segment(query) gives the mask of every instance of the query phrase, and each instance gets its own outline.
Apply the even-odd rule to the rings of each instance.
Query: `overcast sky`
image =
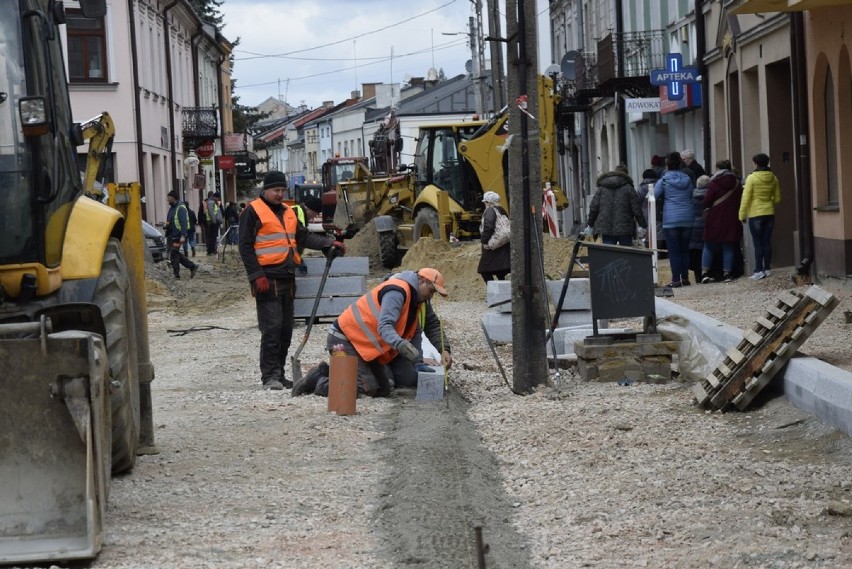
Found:
[[[363,83],[403,83],[410,77],[425,77],[430,68],[442,69],[448,78],[465,72],[465,62],[471,59],[471,50],[467,42],[468,18],[474,14],[471,0],[226,0],[221,7],[224,18],[224,36],[232,41],[241,38],[234,53],[235,65],[233,75],[241,104],[255,106],[270,97],[278,97],[295,106],[303,103],[313,109],[325,101],[341,102]],[[547,37],[547,0],[537,0],[539,17],[539,36]],[[540,52],[539,57],[542,69],[548,66],[549,52]],[[501,30],[505,33],[505,12],[501,16]],[[482,16],[487,31],[487,13]],[[488,3],[482,0],[483,12]],[[486,45],[485,57],[490,58]]]

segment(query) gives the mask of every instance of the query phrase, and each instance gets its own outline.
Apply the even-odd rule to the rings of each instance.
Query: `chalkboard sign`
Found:
[[[593,333],[597,335],[597,320],[636,317],[649,317],[650,321],[655,323],[655,299],[652,266],[652,250],[593,243],[587,243],[593,328]]]

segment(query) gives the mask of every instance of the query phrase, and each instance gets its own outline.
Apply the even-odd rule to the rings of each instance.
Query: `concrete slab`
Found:
[[[369,257],[338,257],[333,261],[328,276],[355,275],[369,275]],[[321,277],[327,260],[323,257],[305,257],[303,260],[308,269],[308,273],[307,277],[301,277],[297,275],[297,280],[314,277]]]
[[[589,278],[571,278],[563,304],[562,310],[591,310]],[[511,281],[494,281],[487,282],[487,288],[486,303],[490,307],[507,300],[511,297]],[[554,304],[558,301],[564,282],[563,280],[548,280],[547,285],[551,300]],[[511,312],[512,302],[507,302],[495,308],[501,312]]]
[[[366,292],[366,277],[362,276],[340,276],[332,277],[330,276],[327,280],[323,289],[323,297],[346,296],[354,296],[358,297],[362,295]],[[321,281],[321,276],[302,278],[298,279],[296,285],[296,298],[315,298]]]
[[[852,437],[852,373],[812,357],[796,356],[789,361],[783,372],[783,388],[785,396],[797,407],[813,414],[828,425],[836,427]],[[679,316],[687,320],[692,326],[696,326],[723,353],[738,344],[742,338],[743,331],[702,314],[661,298],[656,298],[656,312],[658,319],[670,315]],[[763,312],[756,312],[755,318],[761,316]]]
[[[323,297],[318,306],[316,317],[336,317],[351,304],[358,300],[360,296],[353,296]],[[315,300],[315,298],[296,298],[294,301],[294,318],[310,318]]]

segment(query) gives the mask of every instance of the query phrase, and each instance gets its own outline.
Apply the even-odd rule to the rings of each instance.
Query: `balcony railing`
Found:
[[[218,110],[214,107],[191,107],[182,109],[182,134],[184,138],[195,139],[208,139],[218,137]]]
[[[651,31],[615,33],[610,34],[597,42],[598,83],[603,84],[614,79],[649,77],[651,70],[665,68],[665,30],[653,30]]]

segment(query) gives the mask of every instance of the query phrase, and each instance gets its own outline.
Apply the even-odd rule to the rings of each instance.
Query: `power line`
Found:
[[[296,81],[310,79],[322,76],[329,75],[375,65],[389,61],[391,57],[384,57],[370,63],[341,68],[330,71],[321,72],[300,77],[289,78],[288,81]],[[239,89],[245,89],[276,84],[278,80],[246,85],[237,84]],[[429,48],[402,55],[393,56],[398,59],[402,57],[406,57],[418,55],[429,51],[432,49]],[[441,49],[447,49],[462,45],[459,41],[448,45]]]
[[[433,9],[392,24],[390,24],[381,28],[329,43],[317,46],[289,52],[281,54],[261,54],[245,51],[242,53],[250,53],[252,57],[235,58],[235,61],[243,61],[262,58],[271,58],[282,57],[305,52],[312,51],[345,43],[367,36],[384,31],[411,21],[442,9],[452,4],[457,0],[451,0]]]

